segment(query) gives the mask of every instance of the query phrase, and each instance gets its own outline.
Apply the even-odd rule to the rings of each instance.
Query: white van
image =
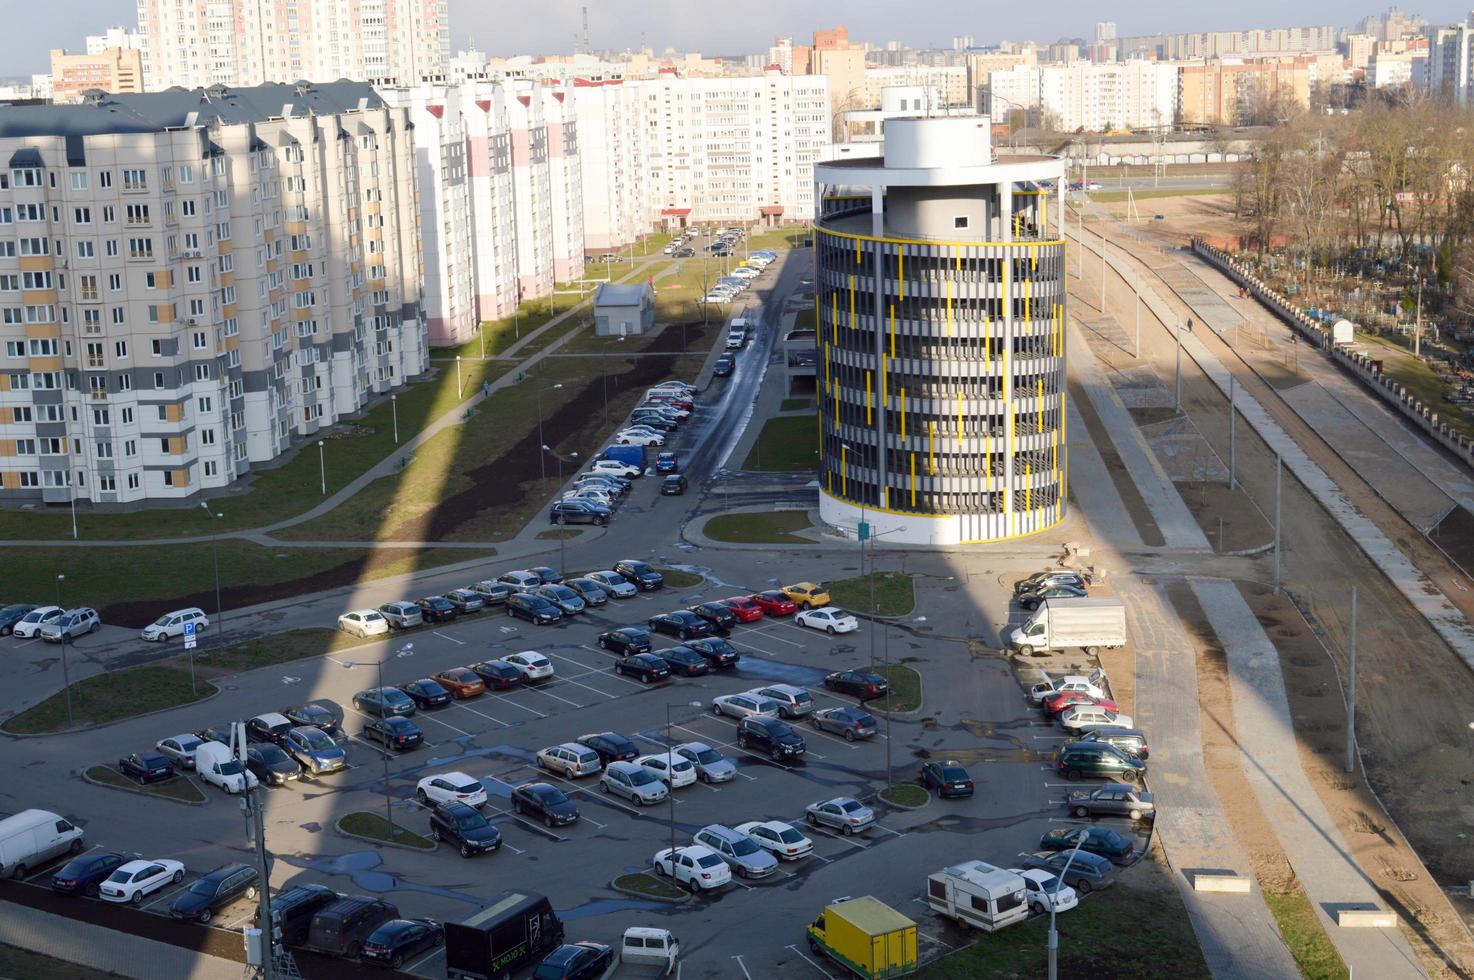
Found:
[[[83,848],[84,832],[59,815],[39,809],[30,809],[0,821],[0,877],[24,878],[28,872],[65,853],[78,854]]]
[[[928,877],[927,902],[932,909],[967,926],[991,932],[1026,919],[1029,913],[1026,882],[1020,875],[977,860],[970,860],[947,868]]]
[[[153,642],[164,642],[171,638],[183,636],[187,623],[193,623],[196,634],[202,633],[209,623],[205,613],[197,606],[168,613],[143,629],[141,636],[143,640]]]
[[[623,934],[620,950],[620,963],[625,964],[650,965],[663,967],[663,973],[667,975],[674,971],[679,953],[678,939],[669,931],[662,928],[636,926],[627,928]]]
[[[255,787],[258,781],[255,775],[245,768],[242,762],[232,756],[230,748],[220,742],[206,741],[195,748],[195,769],[199,777],[208,783],[217,786],[227,793],[238,794]]]

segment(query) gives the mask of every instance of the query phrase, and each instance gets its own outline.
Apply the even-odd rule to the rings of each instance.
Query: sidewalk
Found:
[[[0,942],[92,968],[142,980],[153,980],[160,977],[183,978],[190,980],[241,980],[244,968],[243,964],[15,904],[7,903],[0,918]]]

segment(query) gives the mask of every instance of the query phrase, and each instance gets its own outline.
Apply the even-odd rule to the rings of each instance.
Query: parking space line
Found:
[[[512,810],[502,810],[487,804],[487,808],[500,815],[505,817],[531,831],[540,835],[549,837],[558,842],[563,842],[568,839],[557,834],[546,828],[536,824]],[[485,777],[489,779],[494,779],[494,777]]]
[[[33,872],[24,880],[28,883],[34,882],[40,878],[52,875],[67,863],[102,847],[102,844],[94,844],[74,855],[68,852],[61,855],[45,863],[42,868]]]
[[[621,695],[608,693],[569,677],[564,677],[559,680],[566,683],[570,683],[605,697],[612,699],[617,699]],[[587,673],[597,673],[602,675],[602,671],[590,671]],[[587,674],[576,675],[580,677],[588,675]]]
[[[438,630],[430,631],[435,635],[459,645],[466,645],[466,641],[461,640],[443,633]]]
[[[343,731],[342,733],[349,741],[360,744],[379,753],[387,758],[395,758],[394,754],[388,751],[384,748],[368,741],[359,736]]]
[[[470,737],[471,733],[465,731],[440,719],[436,715],[423,712],[419,712],[419,716],[428,721],[433,721],[462,735]]]
[[[876,824],[872,824],[871,829],[883,831],[892,834],[897,837],[902,837],[906,836],[906,832],[899,832],[889,828]]]
[[[556,678],[551,681],[545,681],[542,686],[524,688],[527,690],[535,692],[554,699],[573,707],[578,708],[585,707],[583,705],[551,693],[544,688],[556,684],[564,678]]]
[[[824,826],[804,822],[808,832],[821,834],[827,838],[846,844],[864,849],[870,847],[870,844],[864,843],[857,839],[857,835],[845,835],[835,832]]]
[[[499,783],[510,788],[515,788],[515,784],[504,779],[493,775],[488,775],[482,778]],[[607,829],[607,825],[599,822],[579,813],[579,822],[586,821],[593,824],[601,829]],[[539,779],[544,776],[551,775],[534,766],[530,766],[537,774]],[[559,836],[549,831],[544,831],[555,837]],[[516,814],[512,813],[515,820],[517,818]],[[557,838],[562,841],[565,838]]]
[[[759,755],[737,744],[716,739],[704,735],[698,730],[679,725],[672,726],[701,737],[705,741],[710,741],[731,749],[735,752],[748,757],[759,760],[786,771],[796,771],[796,769],[765,756]],[[821,759],[825,757],[817,753],[806,753],[816,758]],[[742,775],[739,769],[738,775]]]
[[[950,950],[957,948],[940,939],[921,932],[918,930],[917,934],[928,941],[942,946]]]
[[[814,961],[805,956],[796,946],[790,944],[785,947],[793,952],[820,973],[831,980],[835,980],[834,976],[830,974]]]
[[[595,793],[595,791],[566,778],[535,766],[531,766],[538,774],[540,779],[559,782],[571,787],[572,791],[584,793],[634,815],[639,815],[641,811],[613,799],[610,794]]]
[[[537,710],[512,699],[504,695],[496,694],[488,694],[487,696],[494,698],[498,701],[521,709],[533,714],[540,718],[547,718],[547,715]],[[526,688],[529,690],[534,690],[534,688]]]
[[[415,970],[429,960],[444,952],[443,947],[437,947],[431,949],[418,959],[411,963],[405,965],[401,968],[403,972],[409,973]]]
[[[838,742],[843,746],[852,750],[860,747],[859,742],[850,741],[812,725],[805,729],[805,733],[811,732],[825,737]]]
[[[452,702],[452,706],[469,712],[483,718],[494,722],[505,727],[510,727],[508,724],[500,719],[457,702]]]
[[[785,624],[773,622],[768,626],[751,628],[745,631],[745,633],[762,633],[769,639],[803,649],[807,647],[805,644],[799,643],[773,634],[769,632],[769,626],[778,625],[780,626]]]
[[[578,665],[590,673],[594,673],[604,676],[612,677],[620,682],[640,688],[646,687],[644,685],[612,672],[612,668],[608,666],[592,666],[562,655],[549,653],[548,656],[557,657]],[[598,652],[595,648],[581,644],[580,648]]]
[[[181,880],[178,884],[172,884],[156,892],[153,898],[140,907],[145,910],[151,909],[161,901],[184,890],[186,886],[185,880]],[[132,904],[130,903],[117,903],[120,904]],[[185,877],[187,880],[187,871]]]

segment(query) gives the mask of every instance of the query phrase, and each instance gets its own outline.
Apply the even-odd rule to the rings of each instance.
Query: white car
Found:
[[[779,859],[797,860],[811,853],[813,849],[813,842],[795,828],[783,821],[772,820],[770,821],[754,821],[738,825],[735,829],[738,833],[746,834]]]
[[[546,679],[554,676],[554,667],[549,659],[536,651],[524,651],[501,658],[506,662],[511,664],[519,670],[525,680],[533,681]]]
[[[653,861],[658,873],[669,876],[692,892],[718,888],[732,882],[732,871],[720,855],[704,845],[689,845],[682,847],[663,849],[655,854]]]
[[[1098,705],[1078,704],[1067,709],[1059,715],[1059,722],[1065,730],[1075,734],[1100,728],[1135,728],[1134,721],[1130,716],[1111,712]]]
[[[795,617],[795,622],[799,625],[824,631],[830,635],[855,631],[858,627],[858,620],[852,615],[836,607],[828,606],[822,608],[800,611]]]
[[[169,859],[132,860],[118,867],[99,887],[98,894],[101,899],[108,902],[140,904],[145,897],[172,883],[177,883],[183,880],[185,869],[181,862]]]
[[[723,292],[709,292],[703,298],[703,302],[707,303],[724,304],[732,303],[733,295]]]
[[[361,638],[387,634],[390,630],[390,623],[381,613],[373,609],[364,609],[347,612],[338,618],[338,629]]]
[[[196,606],[167,613],[141,631],[141,639],[151,642],[164,642],[171,638],[184,636],[186,624],[193,623],[195,632],[200,633],[210,624],[203,611]]]
[[[652,430],[643,430],[631,428],[618,431],[615,435],[615,442],[621,445],[648,446],[663,446],[665,442],[664,436]]]
[[[781,705],[777,701],[760,695],[748,693],[719,696],[712,701],[712,712],[720,717],[724,715],[740,719],[749,716],[778,717]]]
[[[1110,695],[1103,687],[1105,676],[1104,671],[1097,671],[1089,675],[1066,675],[1048,679],[1031,687],[1031,698],[1038,703],[1059,693],[1080,693],[1096,699],[1109,699]]]
[[[487,794],[482,782],[462,772],[453,771],[423,778],[417,784],[416,796],[422,804],[439,804],[451,802],[460,802],[478,808],[487,802]]]
[[[646,396],[640,407],[647,409],[652,408],[673,416],[679,421],[685,420],[692,414],[690,410],[680,406],[660,395]]]
[[[614,459],[602,459],[593,463],[587,472],[594,474],[611,474],[622,477],[638,477],[642,472],[640,467]]]
[[[615,572],[606,570],[590,572],[586,577],[594,581],[607,591],[615,598],[627,598],[637,596],[639,588]]]
[[[1052,911],[1061,912],[1075,907],[1078,903],[1078,898],[1074,889],[1060,881],[1057,876],[1045,870],[1035,868],[1025,869],[1009,868],[1010,872],[1024,878],[1027,898],[1031,910],[1041,913]]]
[[[729,274],[732,276],[739,277],[751,280],[756,278],[761,274],[761,270],[750,266],[740,266],[731,270]]]
[[[701,390],[694,385],[683,382],[672,380],[660,384],[647,389],[647,394],[669,391],[684,395],[693,399]]]
[[[644,755],[634,760],[636,764],[649,770],[673,789],[693,784],[697,781],[697,772],[691,761],[682,756],[672,753]]]
[[[33,638],[39,635],[42,627],[63,615],[64,611],[60,606],[41,606],[27,614],[13,626],[13,635],[20,638]]]

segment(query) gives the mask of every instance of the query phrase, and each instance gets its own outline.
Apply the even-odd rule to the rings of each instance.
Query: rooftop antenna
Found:
[[[583,36],[583,49],[586,54],[592,54],[590,38],[589,15],[589,10],[586,4],[582,8]]]

